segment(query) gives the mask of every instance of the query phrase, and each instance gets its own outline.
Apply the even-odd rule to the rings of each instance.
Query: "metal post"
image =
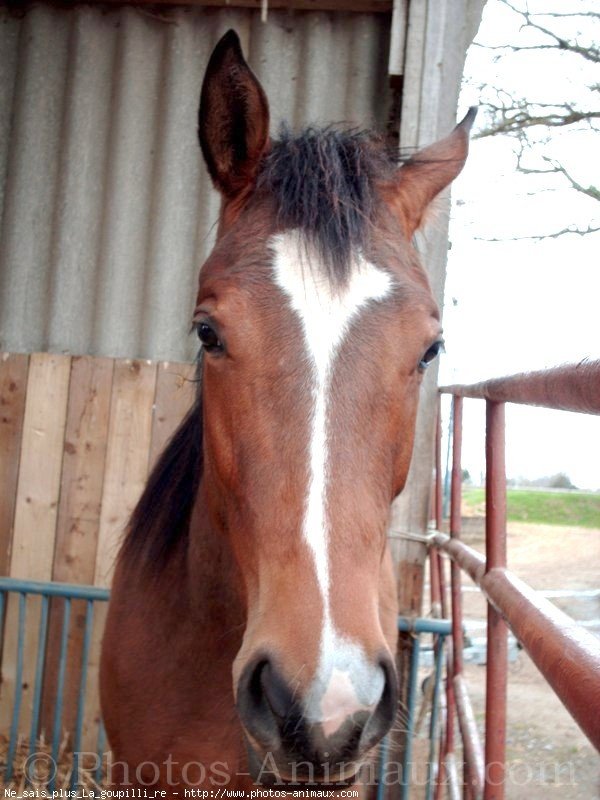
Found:
[[[66,670],[67,653],[69,633],[71,602],[71,598],[65,597],[64,601],[62,631],[61,629],[59,664],[56,693],[55,697],[54,716],[52,731],[51,756],[54,763],[58,763],[58,756],[61,739],[61,728],[63,709],[63,701]],[[56,775],[53,773],[48,785],[49,791],[53,792],[55,788]]]
[[[89,653],[91,643],[94,608],[94,603],[91,599],[86,602],[86,612],[83,645],[82,646],[82,653],[80,681],[78,696],[75,732],[73,742],[73,768],[69,787],[71,791],[75,791],[79,785],[80,756],[84,717],[85,703],[85,697],[87,682],[87,676]]]
[[[454,539],[460,539],[461,527],[462,471],[461,462],[462,440],[462,406],[463,402],[461,397],[453,397],[453,449],[451,491],[450,524],[450,536]],[[462,657],[463,649],[463,631],[461,585],[461,571],[459,566],[452,561],[451,568],[451,595],[453,630],[453,675],[456,676],[462,673],[463,661]]]
[[[507,672],[507,626],[498,612],[488,602],[486,688],[485,777],[484,800],[504,800],[506,720]],[[505,462],[505,404],[487,400],[486,407],[486,574],[497,568],[504,569],[506,565],[506,485]]]
[[[443,521],[442,481],[441,466],[441,412],[440,401],[438,401],[435,456],[435,478],[433,495],[434,513],[436,530],[441,532]],[[441,568],[441,559],[438,549],[432,547],[429,551],[430,563],[431,597],[432,615],[443,618],[445,614],[443,609],[445,599],[443,595],[444,589],[440,572]]]
[[[435,513],[436,529],[441,532],[443,521],[443,487],[442,464],[442,455],[441,451],[442,443],[442,428],[441,405],[441,395],[438,400],[436,435],[435,466]]]
[[[450,501],[450,537],[459,539],[461,527],[461,503],[462,485],[455,479],[461,472],[462,422],[462,398],[455,396],[452,399],[452,459]],[[452,636],[452,672],[453,680],[462,670],[462,656],[463,644],[462,623],[461,578],[460,570],[455,568],[454,562],[451,562],[451,602],[453,631]],[[468,786],[468,768],[465,760],[463,760],[463,787]],[[452,699],[455,703],[454,685],[452,686]]]
[[[438,767],[438,779],[435,789],[434,800],[441,800],[445,782],[449,784],[450,778],[446,765],[448,754],[454,755],[454,738],[455,710],[454,691],[452,681],[452,665],[453,661],[452,652],[452,643],[447,641],[446,654],[446,705],[444,719],[440,736]],[[446,595],[445,561],[436,547],[439,560],[439,568],[442,617],[447,620],[448,613]]]
[[[440,561],[438,552],[433,546],[429,550],[430,593],[431,611],[432,618],[438,618],[442,617],[441,607],[442,603],[441,597],[440,574]]]
[[[455,395],[452,399],[452,460],[450,494],[450,536],[454,539],[460,539],[461,526],[462,476],[461,456],[462,452],[462,413],[463,399]],[[452,562],[451,569],[452,646],[452,653],[453,657],[452,670],[453,680],[462,673],[463,663],[463,632],[461,582],[461,575],[460,568]],[[463,764],[463,786],[467,787],[469,783],[468,765],[466,758]]]
[[[17,658],[15,680],[15,693],[9,738],[9,745],[6,760],[5,774],[4,779],[7,784],[12,780],[13,770],[13,763],[17,747],[18,729],[22,699],[22,686],[24,642],[26,611],[26,596],[25,592],[20,592],[19,597]]]
[[[409,679],[408,696],[406,743],[403,759],[402,778],[401,800],[408,800],[410,791],[412,772],[412,749],[414,730],[415,713],[420,649],[420,641],[419,634],[416,630],[412,639],[412,648]]]
[[[450,472],[449,469],[451,446],[451,437],[450,433],[453,429],[453,419],[454,401],[451,405],[451,416],[448,427],[448,436],[446,454],[446,469],[444,478],[443,493],[443,505],[442,512],[445,517],[448,513],[449,497]]]
[[[454,727],[454,707],[450,708],[451,680],[450,672],[452,647],[447,648],[446,665],[446,709],[440,731],[437,777],[434,796],[435,800],[441,800],[442,792],[446,777],[446,770],[445,766],[449,743],[453,745],[452,740],[453,730],[448,734],[448,726]],[[436,530],[441,531],[443,524],[443,487],[442,464],[442,425],[441,396],[438,400],[436,435],[435,464],[435,493],[434,497]],[[448,611],[447,606],[445,571],[443,558],[437,548],[431,548],[430,553],[432,582],[434,570],[439,587],[438,591],[441,617],[446,619]],[[432,608],[434,598],[432,593]]]
[[[434,690],[432,700],[429,737],[430,741],[429,757],[427,767],[426,800],[433,800],[434,782],[438,783],[439,779],[439,771],[437,775],[434,766],[436,762],[436,745],[438,721],[440,690],[442,671],[442,667],[444,659],[444,650],[445,636],[439,635],[435,643],[434,651],[435,657]],[[442,746],[442,742],[440,742],[440,753]]]
[[[40,623],[38,638],[38,648],[36,664],[33,701],[29,747],[29,757],[33,756],[36,751],[37,746],[40,708],[42,693],[42,686],[44,675],[44,671],[48,622],[48,609],[49,601],[46,596],[42,596],[41,600]]]
[[[464,794],[467,798],[480,793],[483,782],[483,756],[476,727],[472,718],[472,711],[466,691],[457,691],[463,688],[463,650],[464,646],[462,605],[461,572],[460,566],[452,561],[451,568],[452,639],[453,664],[452,662],[453,700],[457,705],[464,755],[463,780]],[[462,484],[462,420],[463,402],[461,397],[455,396],[453,400],[453,451],[451,480],[450,535],[453,540],[460,541],[461,527]]]

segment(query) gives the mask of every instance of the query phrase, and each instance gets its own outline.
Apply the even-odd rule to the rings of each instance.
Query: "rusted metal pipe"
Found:
[[[485,761],[486,766],[485,777],[484,800],[502,800],[505,796],[504,788],[505,768],[507,680],[508,658],[507,642],[508,632],[506,623],[496,608],[488,603],[487,626],[486,692]],[[505,462],[505,407],[503,403],[487,401],[486,406],[486,575],[491,569],[506,568],[506,485]]]
[[[451,566],[452,647],[453,658],[451,670],[453,689],[453,699],[458,715],[464,754],[463,781],[465,797],[472,796],[479,798],[482,790],[483,778],[481,747],[468,696],[462,680],[464,639],[463,631],[461,569],[453,560]],[[453,542],[459,542],[461,533],[462,489],[462,418],[463,402],[461,397],[453,397],[452,462],[450,500],[450,535]],[[460,688],[460,699],[457,688],[457,684]]]
[[[596,711],[600,706],[600,640],[513,574],[507,570],[496,568],[483,575],[484,558],[462,542],[454,541],[442,534],[437,534],[433,542],[454,560],[469,567],[468,571],[493,605],[508,623],[512,631],[557,695],[596,748],[600,751],[600,720]]]
[[[440,590],[441,600],[441,613],[443,619],[448,619],[447,586],[445,563],[445,557],[443,557],[441,552],[436,547],[431,549],[437,554],[439,567],[438,569],[439,573]]]
[[[506,567],[506,485],[505,462],[505,404],[488,401],[486,405],[486,571],[496,567]]]
[[[453,649],[452,638],[447,642],[446,665],[446,703],[444,723],[440,740],[440,765],[438,783],[436,789],[435,800],[441,800],[444,780],[450,782],[451,778],[446,767],[449,754],[454,758],[455,739],[454,732],[456,713],[456,706],[455,702],[452,670],[453,666]],[[453,761],[455,772],[457,762]]]
[[[443,617],[442,610],[441,585],[440,582],[440,559],[439,552],[434,548],[429,548],[430,589],[431,615],[435,618]]]
[[[462,412],[463,404],[462,397],[453,397],[453,441],[452,460],[451,483],[450,532],[451,536],[459,536],[461,528],[462,472],[461,460],[462,452]]]
[[[454,730],[456,714],[456,706],[453,681],[452,666],[453,659],[452,648],[452,642],[448,641],[447,666],[447,681],[446,704],[446,736],[445,747],[446,753],[450,753],[454,752],[455,746],[455,741]]]
[[[446,701],[440,737],[438,777],[434,800],[441,800],[443,792],[443,787],[451,777],[447,774],[446,765],[448,754],[454,754],[454,733],[456,709],[452,679],[453,651],[452,639],[447,641],[446,652]],[[445,565],[440,552],[440,575],[442,586],[442,608],[443,617],[446,619],[444,577]],[[454,769],[456,765],[454,761]]]
[[[452,654],[452,642],[448,641],[446,651],[446,707],[443,714],[440,737],[438,765],[438,776],[435,788],[434,800],[441,800],[445,783],[450,780],[446,768],[446,763],[449,750],[454,751],[454,730],[455,710],[451,676]],[[442,430],[441,397],[438,397],[436,432],[435,463],[435,516],[436,530],[441,531],[443,523],[442,458]],[[432,547],[429,555],[437,561],[441,612],[442,618],[447,619],[447,589],[445,571],[445,560],[438,548]]]
[[[598,713],[600,706],[600,640],[510,572],[500,569],[492,569],[482,580],[481,587],[496,609],[508,622],[515,636],[523,646],[554,691],[594,746],[600,751],[600,717]]]
[[[442,704],[440,716],[440,730],[437,765],[437,775],[434,788],[433,800],[442,800],[443,792],[443,788],[447,780],[445,769],[445,761],[446,755],[445,748],[447,725],[447,721],[446,708]]]
[[[439,392],[452,394],[456,396],[483,399],[499,402],[510,402],[600,415],[600,360],[582,362],[546,370],[512,375],[466,386],[454,385],[441,387]]]
[[[460,800],[459,780],[455,756],[454,753],[447,753],[445,761],[445,770],[448,782],[448,797],[452,800]]]
[[[433,485],[432,498],[436,529],[441,531],[442,521],[442,493],[441,470],[441,402],[438,396],[436,431],[435,460],[435,478]],[[430,581],[430,596],[432,616],[445,618],[442,581],[440,576],[441,558],[439,551],[434,548],[430,548],[429,553]]]
[[[437,783],[436,781],[435,789],[434,800],[441,800],[449,794],[449,778],[446,765],[447,763],[448,754],[444,752],[443,744],[443,740],[442,738],[439,754]]]
[[[442,464],[442,454],[441,450],[442,444],[442,428],[441,405],[441,397],[438,397],[438,402],[436,428],[435,468],[435,513],[436,529],[441,532],[443,523],[443,487]]]
[[[453,681],[456,705],[463,744],[464,756],[467,767],[465,781],[469,783],[472,788],[475,800],[480,800],[484,787],[484,779],[485,775],[483,751],[468,692],[462,675],[455,675]]]
[[[463,800],[476,800],[474,796],[475,791],[471,782],[468,765],[464,758],[464,752],[463,755]],[[481,797],[480,794],[477,800]]]
[[[477,551],[455,538],[451,538],[445,534],[441,533],[437,533],[433,538],[434,544],[448,554],[454,563],[455,561],[471,578],[475,583],[479,584],[485,573],[485,558]]]
[[[462,397],[453,397],[453,448],[451,481],[450,534],[451,538],[456,541],[460,539],[461,525],[462,481],[461,453],[462,449]],[[461,575],[460,568],[452,561],[451,570],[451,597],[453,632],[453,673],[455,677],[462,672],[463,662],[462,656],[464,647],[463,634],[461,583]]]
[[[441,706],[441,719],[439,739],[438,764],[437,777],[434,788],[434,800],[441,800],[443,793],[443,788],[447,783],[446,768],[446,758],[449,752],[454,752],[454,729],[456,708],[454,698],[454,692],[451,675],[452,665],[452,639],[446,641],[446,652],[445,656],[446,668],[446,703]]]

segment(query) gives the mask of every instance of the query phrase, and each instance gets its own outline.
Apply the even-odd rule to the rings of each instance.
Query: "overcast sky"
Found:
[[[534,241],[509,241],[513,237],[552,232],[573,224],[600,223],[600,204],[562,186],[559,178],[528,178],[515,173],[514,143],[502,136],[474,141],[467,166],[454,186],[444,324],[447,354],[442,358],[440,382],[466,382],[600,356],[600,233]],[[565,471],[577,486],[600,490],[600,418],[515,406],[507,406],[507,474],[534,478]],[[549,102],[565,98],[586,106],[593,102],[585,84],[600,83],[597,66],[584,64],[574,55],[535,50],[497,58],[499,52],[473,46],[468,55],[460,112],[480,101],[479,83],[491,83],[515,94]],[[588,129],[578,133],[559,132],[537,152],[559,158],[581,184],[600,186],[600,143],[598,134]],[[476,41],[487,44],[524,43],[532,45],[546,40],[519,29],[519,18],[497,0],[489,0]],[[476,479],[483,470],[484,404],[470,401],[465,404],[464,465]],[[530,0],[530,9],[572,10],[592,6],[576,0]],[[582,35],[599,41],[589,22],[579,18]],[[483,241],[499,237],[501,242]]]

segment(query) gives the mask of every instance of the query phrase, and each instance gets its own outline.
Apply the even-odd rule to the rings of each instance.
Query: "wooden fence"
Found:
[[[118,547],[125,525],[156,459],[194,399],[194,365],[39,353],[29,355],[5,353],[0,355],[0,574],[26,579],[109,586]],[[16,608],[9,605],[4,623],[0,693],[0,734],[7,730],[15,688]],[[74,604],[70,627],[64,722],[65,732],[72,726],[85,610]],[[61,612],[57,603],[52,605],[47,648],[43,708],[50,708],[55,680]],[[86,727],[90,729],[98,714],[97,681],[99,651],[105,613],[97,615],[89,663]],[[37,625],[27,624],[21,730],[28,730],[36,646]],[[48,725],[48,713],[42,712],[42,729]],[[28,619],[36,619],[35,608],[28,610]]]

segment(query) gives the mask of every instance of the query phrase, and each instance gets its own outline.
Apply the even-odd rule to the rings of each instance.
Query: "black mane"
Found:
[[[352,252],[364,247],[375,216],[377,204],[375,181],[389,176],[398,159],[376,135],[364,132],[308,128],[295,138],[285,126],[262,164],[256,189],[269,193],[274,199],[281,227],[300,229],[317,252],[334,285],[342,286],[348,278]],[[178,544],[187,539],[191,512],[202,474],[202,406],[198,368],[198,392],[196,402],[169,442],[154,468],[132,516],[119,558],[129,564],[137,564],[151,573],[158,574]]]
[[[376,181],[389,176],[399,158],[373,132],[337,130],[331,127],[320,129],[310,127],[294,137],[286,126],[282,126],[279,139],[274,142],[260,169],[257,188],[273,195],[279,223],[284,227],[300,229],[315,249],[328,272],[328,276],[335,284],[342,285],[347,281],[353,251],[363,249],[377,209]]]
[[[159,573],[178,543],[188,537],[191,510],[198,490],[203,468],[202,431],[201,364],[199,359],[197,374],[197,394],[194,404],[168,443],[153,469],[142,494],[132,514],[126,536],[121,549],[119,559],[129,564],[137,564],[153,573]]]

